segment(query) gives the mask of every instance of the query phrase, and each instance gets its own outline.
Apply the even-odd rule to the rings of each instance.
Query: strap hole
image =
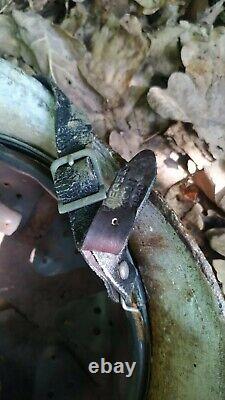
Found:
[[[113,226],[118,226],[119,224],[118,219],[117,218],[113,218],[111,222]]]

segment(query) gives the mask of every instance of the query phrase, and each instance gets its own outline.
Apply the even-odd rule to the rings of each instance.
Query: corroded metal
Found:
[[[223,400],[225,393],[225,372],[224,368],[225,356],[225,302],[212,268],[209,264],[196,244],[187,234],[175,215],[156,193],[151,198],[152,202],[148,202],[140,215],[131,239],[131,245],[135,259],[138,264],[148,296],[151,319],[152,352],[151,380],[148,398],[152,400]]]
[[[66,217],[58,214],[56,201],[52,195],[50,175],[42,169],[37,161],[33,158],[33,170],[29,169],[31,160],[22,152],[17,154],[14,150],[0,147],[0,196],[3,202],[22,214],[21,224],[11,237],[1,235],[0,254],[0,378],[2,384],[1,397],[15,400],[28,399],[43,399],[52,398],[56,400],[70,399],[95,400],[115,399],[121,391],[127,399],[129,390],[132,394],[132,399],[136,400],[141,386],[144,368],[143,343],[137,341],[136,330],[132,330],[121,307],[110,301],[100,281],[92,274],[79,253],[75,254],[74,245]],[[111,360],[136,360],[138,367],[127,385],[125,376],[103,375],[91,376],[88,370],[89,363],[95,360],[100,361],[101,356]],[[18,163],[11,163],[15,159]]]
[[[148,296],[151,319],[152,347],[152,368],[151,379],[148,391],[148,400],[222,400],[225,396],[225,302],[214,272],[195,243],[187,235],[182,226],[158,195],[153,195],[140,214],[130,241],[131,252],[139,267]],[[42,148],[49,152],[48,143],[52,141],[53,131],[44,129],[39,138],[28,138],[32,144]],[[24,113],[17,103],[16,114],[17,127],[27,126],[24,120]],[[15,125],[10,126],[10,136],[18,136],[22,140],[26,140],[22,129],[18,132]],[[23,75],[23,85],[29,88],[31,77],[26,80]],[[41,108],[41,112],[49,113],[48,108]],[[20,74],[16,74],[16,79],[20,80]],[[39,120],[35,116],[34,125]],[[7,92],[10,98],[10,86]],[[17,90],[15,83],[12,90]],[[4,97],[0,90],[0,98]],[[136,329],[140,325],[137,320]],[[35,113],[39,112],[36,105]],[[42,89],[40,84],[37,91]]]

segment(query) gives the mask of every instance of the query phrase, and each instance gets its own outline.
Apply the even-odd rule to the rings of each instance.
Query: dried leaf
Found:
[[[136,0],[144,9],[144,13],[148,14],[152,14],[156,12],[157,10],[165,5],[167,0]]]
[[[215,186],[212,180],[206,173],[204,170],[200,170],[202,171],[197,171],[193,176],[192,178],[194,182],[202,191],[212,202],[215,202]]]
[[[198,244],[198,245],[202,246],[204,242],[204,237],[202,231],[204,227],[203,214],[203,207],[198,203],[192,207],[192,208],[185,216],[182,220],[182,222],[186,228],[189,232],[194,237]]]
[[[192,21],[198,21],[199,19],[205,11],[205,10],[209,8],[209,1],[207,0],[199,0],[197,1],[192,1],[187,11],[187,19],[189,19]]]
[[[213,260],[213,266],[215,269],[217,273],[217,277],[220,282],[222,283],[223,292],[225,295],[225,260],[220,259],[217,259]]]
[[[46,4],[48,3],[52,3],[55,1],[53,0],[28,0],[29,4],[31,9],[37,11],[41,11]]]
[[[212,7],[206,9],[203,14],[199,20],[200,23],[202,24],[206,24],[211,27],[214,23],[215,22],[217,17],[223,12],[224,8],[224,0],[219,0],[221,1],[217,1]]]
[[[129,93],[129,86],[132,78],[139,68],[146,55],[148,47],[148,42],[143,35],[141,30],[141,26],[137,18],[127,15],[121,21],[112,16],[101,30],[96,32],[92,38],[92,52],[86,54],[84,58],[79,61],[79,68],[82,74],[90,85],[96,89],[107,101],[110,107],[114,107],[123,104]]]
[[[192,123],[199,137],[205,141],[209,146],[209,150],[214,157],[219,159],[224,157],[225,143],[225,138],[224,134],[225,124],[224,104],[225,88],[225,27],[220,27],[213,29],[208,33],[205,29],[188,25],[185,33],[181,34],[181,39],[183,46],[181,54],[183,63],[186,69],[186,74],[177,72],[171,75],[168,82],[168,87],[165,91],[158,87],[154,87],[150,89],[148,97],[149,103],[160,115],[174,120]]]
[[[206,96],[210,86],[225,76],[225,68],[224,64],[225,54],[224,44],[225,38],[225,27],[219,27],[212,29],[208,32],[208,30],[194,25],[187,24],[187,28],[181,35],[181,40],[182,46],[181,55],[182,61],[187,73],[193,80],[201,94]]]
[[[132,106],[130,102],[126,103],[125,107],[113,110],[114,120],[114,124],[118,129],[113,131],[110,136],[110,144],[117,152],[127,160],[134,156],[141,149],[149,147],[148,139],[157,131],[159,132],[164,130],[168,122],[160,118],[154,112],[150,110],[146,103],[140,101],[136,106]],[[129,105],[133,108],[129,110]]]
[[[1,39],[0,44],[0,56],[7,55],[11,55],[18,56],[20,53],[20,45],[19,41],[16,37],[17,31],[17,27],[11,16],[1,15],[0,16],[0,35]]]
[[[185,183],[180,185],[180,191],[183,199],[194,203],[195,202],[197,201],[199,193],[198,187],[194,184],[187,184]]]
[[[174,72],[180,68],[182,64],[180,57],[180,52],[178,46],[179,38],[184,29],[181,25],[172,26],[166,25],[160,29],[148,34],[148,36],[151,41],[151,45],[148,59],[147,60],[148,65],[150,65],[152,69],[152,74],[160,74],[167,77]]]
[[[199,204],[198,203],[193,206],[193,208],[184,216],[186,217],[182,220],[185,224],[185,226],[189,228],[189,229],[193,227],[198,230],[203,230],[204,226],[203,217],[202,211],[203,213],[203,207]]]
[[[62,23],[61,24],[61,28],[69,34],[69,35],[74,36],[81,27],[87,22],[88,16],[88,12],[86,8],[83,4],[78,3],[75,7],[70,10],[70,15],[64,19]],[[79,34],[76,36],[80,36]]]
[[[115,0],[95,0],[95,8],[97,13],[101,16],[101,20],[105,22],[106,22],[109,16],[109,15],[114,14],[116,17],[121,18],[125,13],[129,13],[130,9],[129,0],[119,0],[121,1]]]
[[[195,165],[194,161],[190,160],[189,159],[187,165],[188,171],[190,174],[194,174],[196,172],[197,168],[196,163]]]
[[[117,152],[126,160],[128,161],[139,151],[142,141],[140,136],[134,135],[130,132],[127,134],[123,133],[125,132],[120,132],[112,131],[110,135],[109,142],[110,146]]]
[[[211,201],[215,203],[220,208],[225,211],[225,166],[224,161],[213,161],[211,165],[204,168],[204,170],[195,173],[192,178],[195,183]]]
[[[10,9],[12,4],[13,0],[0,0],[0,12],[1,14],[9,12]]]
[[[225,228],[215,228],[208,230],[206,233],[208,239],[210,243],[211,248],[223,256],[225,256]]]
[[[222,209],[225,210],[225,163],[222,159],[218,161],[214,161],[211,165],[211,166],[205,168],[205,172],[208,177],[213,183],[215,190],[215,195],[214,200],[217,205]]]
[[[58,27],[53,25],[47,20],[43,18],[39,15],[32,12],[23,13],[18,11],[14,11],[13,16],[18,26],[21,38],[32,51],[36,57],[41,73],[52,78],[58,85],[78,107],[86,111],[92,123],[95,124],[96,119],[101,112],[101,101],[96,93],[88,87],[81,77],[77,67],[77,63],[84,53],[85,50],[79,41],[66,34],[63,30]]]
[[[184,196],[183,192],[181,189],[181,184],[179,181],[178,183],[171,187],[165,197],[166,200],[170,206],[176,213],[181,220],[187,213],[187,212],[191,210],[194,204],[192,200],[187,196]]]
[[[29,65],[30,64],[37,66],[36,60],[32,53],[29,49],[23,42],[23,41],[19,39],[17,35],[18,33],[17,26],[15,22],[11,16],[7,15],[0,15],[0,57],[4,57],[6,58],[10,56],[19,58],[22,57],[25,62]]]
[[[188,128],[182,123],[178,122],[169,127],[165,134],[170,140],[173,139],[176,149],[182,154],[187,154],[193,162],[197,165],[198,169],[202,169],[206,166],[211,165],[212,158],[205,147],[203,142],[199,139],[195,132]]]
[[[174,162],[171,157],[166,156],[166,152],[160,152],[159,149],[155,149],[157,161],[157,176],[156,189],[160,191],[161,194],[165,195],[171,187],[174,187],[174,185],[187,177],[187,173],[182,166],[180,166],[178,162]],[[152,145],[151,148],[152,150]],[[171,148],[170,151],[171,153]]]
[[[211,30],[208,35],[205,30],[200,30],[198,35],[190,30],[180,36],[183,44],[182,53],[182,61],[186,69],[186,74],[178,72],[171,75],[168,82],[168,87],[165,91],[159,87],[153,87],[149,89],[148,100],[152,108],[162,116],[174,120],[192,123],[198,135],[202,139],[209,145],[209,149],[211,153],[216,159],[224,157],[225,153],[225,137],[224,133],[225,127],[224,100],[225,94],[225,27],[219,27]]]
[[[170,6],[179,8],[180,6],[183,7],[187,6],[190,2],[190,0],[134,0],[138,3],[144,8],[143,13],[147,15],[149,15],[153,14],[157,11],[163,7],[168,7]]]

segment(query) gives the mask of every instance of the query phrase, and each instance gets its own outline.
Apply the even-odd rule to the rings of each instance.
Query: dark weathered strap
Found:
[[[103,202],[96,214],[90,226],[82,246],[83,255],[87,254],[89,259],[89,264],[99,272],[98,265],[100,265],[107,280],[116,291],[118,300],[118,294],[125,300],[126,304],[132,304],[134,298],[138,299],[137,293],[139,285],[138,282],[140,280],[137,269],[134,264],[129,254],[127,245],[129,236],[133,227],[137,214],[146,198],[148,197],[156,176],[156,162],[154,153],[149,150],[145,150],[137,154],[137,155],[119,171],[107,194],[107,198]],[[112,298],[115,300],[115,293]]]
[[[138,212],[143,202],[149,194],[156,177],[156,161],[154,153],[149,150],[143,150],[134,157],[131,161],[121,168],[107,194],[107,198],[103,200],[103,202],[92,222],[84,241],[82,249],[101,252],[105,252],[113,254],[119,254],[123,249],[127,243],[128,238],[134,224]]]
[[[56,100],[56,144],[58,153],[60,157],[80,150],[84,148],[89,144],[91,145],[93,141],[94,137],[91,125],[85,116],[80,110],[75,107],[58,87],[53,86],[53,90]]]
[[[156,162],[154,154],[149,150],[142,151],[128,163],[118,160],[114,152],[95,137],[90,124],[80,110],[75,107],[58,88],[52,87],[56,100],[56,144],[59,158],[53,163],[51,168],[56,192],[59,202],[59,212],[68,212],[72,230],[76,244],[90,266],[104,282],[111,298],[115,301],[119,301],[120,295],[128,304],[132,304],[139,276],[127,249],[126,245],[138,211],[149,193],[156,176]]]
[[[94,148],[97,155],[103,164],[106,156],[101,152],[103,145],[95,137],[90,124],[84,114],[74,106],[62,92],[58,88],[53,86],[53,90],[56,100],[56,144],[58,156],[62,157],[87,148]],[[73,165],[66,164],[57,169],[54,179],[55,190],[59,200],[65,205],[82,198],[98,193],[99,189],[99,180],[92,163],[89,157],[85,157],[73,163]],[[70,222],[77,247],[81,247],[83,241],[90,225],[101,203],[99,202],[78,209],[69,213]],[[116,170],[115,166],[116,161],[112,159],[110,151],[107,158],[112,162],[111,175],[115,176]],[[103,150],[108,152],[105,146]],[[116,167],[119,167],[118,161]],[[107,171],[107,166],[104,167]]]

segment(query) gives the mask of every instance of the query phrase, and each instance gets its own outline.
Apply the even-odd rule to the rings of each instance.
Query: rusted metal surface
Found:
[[[225,302],[215,276],[210,266],[197,246],[188,236],[174,214],[169,209],[158,195],[154,194],[141,213],[131,238],[131,246],[142,276],[148,295],[151,319],[152,341],[152,359],[151,382],[149,392],[149,400],[223,400],[225,395],[225,372],[224,368],[225,356]]]
[[[132,398],[138,398],[134,392],[139,392],[139,369],[135,371],[127,386],[126,376],[105,375],[99,374],[92,376],[88,370],[89,363],[104,357],[110,360],[139,361],[139,353],[133,339],[131,324],[120,306],[110,301],[100,280],[93,274],[85,263],[80,254],[76,253],[67,218],[58,214],[56,201],[35,178],[0,161],[0,197],[12,208],[21,212],[22,220],[17,230],[10,236],[1,237],[0,252],[0,362],[1,399],[20,400],[54,399],[59,400],[80,399],[84,400],[129,398],[128,392],[132,391]]]

